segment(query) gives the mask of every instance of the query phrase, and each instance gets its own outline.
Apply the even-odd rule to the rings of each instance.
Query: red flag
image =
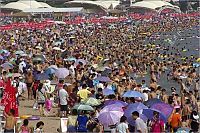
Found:
[[[18,115],[18,106],[16,100],[16,88],[15,88],[11,85],[11,81],[9,78],[5,86],[5,89],[3,95],[3,97],[1,101],[1,103],[4,107],[5,105],[5,112],[7,113],[11,110],[9,109],[14,109],[15,111],[15,117],[19,116]]]

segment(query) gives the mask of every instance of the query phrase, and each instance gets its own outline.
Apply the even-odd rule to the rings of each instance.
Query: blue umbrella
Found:
[[[3,64],[2,63],[1,67],[6,70],[12,69],[14,67],[11,63],[7,62]]]
[[[72,61],[76,61],[77,59],[73,57],[69,57],[69,58],[63,60]]]
[[[16,51],[15,54],[18,55],[24,54],[24,51],[18,50],[20,51]]]
[[[110,78],[108,77],[102,76],[97,77],[95,80],[97,80],[103,82],[111,82]]]
[[[42,73],[35,75],[35,80],[48,80],[50,77],[45,73]]]
[[[143,94],[139,93],[141,92],[135,91],[130,90],[130,91],[125,92],[123,95],[123,97],[139,97],[143,98]]]
[[[55,73],[56,69],[52,68],[47,68],[44,73],[48,75],[53,74]]]
[[[158,103],[162,103],[163,102],[159,99],[155,98],[151,99],[149,99],[149,100],[144,102],[144,106],[145,105],[148,107],[150,107],[154,104]]]
[[[4,60],[4,57],[0,55],[0,59],[3,60]]]
[[[125,109],[124,114],[127,118],[128,123],[133,126],[135,125],[135,122],[132,117],[132,112],[136,111],[140,113],[140,118],[144,120],[145,121],[147,121],[147,117],[146,116],[142,114],[143,109],[148,109],[148,107],[141,103],[135,103],[133,104],[129,104],[127,108]]]
[[[161,120],[162,120],[166,123],[167,122],[167,118],[166,117],[163,113],[158,110],[154,109],[143,109],[142,115],[143,114],[150,120],[154,119],[153,118],[153,113],[154,111],[158,112]]]
[[[6,53],[2,56],[8,57],[10,54],[10,52]]]
[[[175,133],[189,133],[191,129],[187,127],[181,127],[183,128],[178,128],[177,132]]]
[[[112,73],[112,69],[110,69],[106,68],[101,74],[103,76],[108,76]]]
[[[165,103],[155,103],[157,104],[153,104],[151,107],[151,109],[155,109],[161,111],[166,117],[167,118],[170,116],[174,108],[170,105]]]
[[[103,90],[103,95],[106,95],[104,96],[115,94],[113,90],[106,88],[104,89]]]
[[[124,107],[128,105],[128,104],[122,101],[118,100],[106,100],[104,104],[105,106],[113,104],[118,106],[119,107]]]

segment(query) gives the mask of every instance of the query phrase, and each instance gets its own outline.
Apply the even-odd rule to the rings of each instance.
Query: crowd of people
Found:
[[[199,25],[199,16],[174,18],[164,15],[162,16],[156,16],[154,19],[148,20],[117,22],[113,24],[108,23],[68,25],[58,24],[46,27],[45,29],[15,29],[7,31],[1,31],[0,38],[0,49],[2,106],[4,105],[6,88],[11,84],[16,92],[16,105],[20,106],[20,100],[30,100],[34,101],[34,109],[38,109],[41,117],[47,116],[52,108],[58,108],[58,111],[50,115],[57,117],[68,117],[68,132],[117,132],[121,133],[138,132],[142,133],[153,132],[179,132],[180,128],[188,132],[199,132],[199,113],[200,109],[199,84],[199,80],[200,76],[199,71],[200,61],[198,53],[199,49],[189,54],[190,46],[183,46],[182,44],[170,43],[169,33],[174,31],[179,32],[183,32],[186,30],[196,30]],[[100,119],[101,112],[106,106],[106,101],[113,101],[125,104],[122,108],[125,112],[129,105],[139,103],[144,103],[147,107],[147,102],[155,99],[170,106],[174,110],[163,120],[161,116],[162,111],[153,111],[152,117],[146,120],[141,117],[141,112],[133,109],[131,118],[122,115],[119,121],[110,125],[103,123]],[[10,108],[4,114],[6,120],[5,133],[14,132],[14,128],[16,121],[15,109]],[[19,132],[26,133],[34,132],[41,133],[44,124],[41,120],[32,131],[28,125],[29,119],[24,119],[23,125],[19,128]],[[99,104],[92,107],[90,106],[93,110],[82,108],[84,102],[91,98],[97,99]],[[199,38],[199,34],[195,34],[188,36],[180,36],[177,40],[181,39],[186,40],[190,37]],[[123,96],[128,92],[137,92],[143,96]],[[161,80],[165,80],[165,85],[159,84]],[[134,125],[129,123],[130,118],[134,121]],[[176,84],[176,86],[170,86],[171,83]],[[184,52],[188,52],[187,56]],[[60,128],[57,132],[61,132]]]

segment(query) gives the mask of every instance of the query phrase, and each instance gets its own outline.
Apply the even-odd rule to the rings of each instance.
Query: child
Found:
[[[23,122],[23,124],[20,128],[19,132],[24,133],[30,133],[30,128],[28,126],[29,122],[28,119],[25,119]]]
[[[15,115],[15,110],[11,109],[10,110],[10,111],[7,115],[4,111],[4,114],[6,118],[6,123],[4,133],[14,133],[14,129],[16,126],[17,121],[14,115]]]
[[[36,128],[34,133],[43,133],[44,131],[43,132],[44,123],[41,121],[40,121],[36,124]]]

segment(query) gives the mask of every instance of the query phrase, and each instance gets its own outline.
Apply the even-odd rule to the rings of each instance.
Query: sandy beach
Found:
[[[60,125],[60,121],[59,119],[61,118],[57,117],[41,117],[40,120],[30,121],[29,122],[30,127],[35,127],[36,123],[40,121],[43,121],[45,123],[44,127],[44,131],[47,133],[56,133],[57,131],[57,127],[58,129]],[[39,115],[39,111],[38,110],[34,110],[33,107],[32,109],[34,101],[32,100],[29,101],[27,100],[23,101],[20,101],[19,112],[19,116],[26,115],[37,115],[35,116]],[[56,110],[55,108],[52,110]]]

